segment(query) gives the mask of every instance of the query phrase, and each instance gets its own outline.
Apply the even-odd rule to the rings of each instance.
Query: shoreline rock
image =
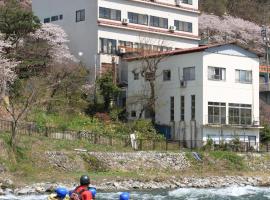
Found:
[[[204,177],[200,178],[196,177],[186,177],[178,179],[173,179],[160,182],[152,180],[150,181],[144,182],[137,180],[111,181],[101,183],[97,185],[91,185],[101,191],[122,191],[146,190],[165,189],[172,190],[170,189],[187,188],[224,188],[232,186],[248,186],[263,187],[270,186],[270,177],[268,180],[264,180],[260,177],[252,177],[230,176],[221,177],[217,176],[210,177]],[[8,193],[12,193],[16,195],[44,194],[53,192],[56,187],[61,186],[71,189],[75,187],[75,184],[70,184],[68,185],[60,183],[38,183],[33,185],[29,185],[24,187],[12,189],[8,188],[1,188],[0,195],[4,195]]]

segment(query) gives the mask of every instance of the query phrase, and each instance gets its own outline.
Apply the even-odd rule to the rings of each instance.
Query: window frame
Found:
[[[195,81],[196,79],[196,70],[195,66],[191,67],[187,67],[183,68],[183,80],[186,81]],[[185,73],[185,70],[190,70],[189,73],[189,76],[188,77],[184,76],[188,73]],[[190,74],[191,70],[195,71],[194,72],[193,75],[191,72]]]
[[[105,54],[116,55],[117,53],[117,41],[113,39],[105,38],[99,38],[99,52]],[[111,48],[110,46],[111,43]],[[106,46],[105,44],[106,42]]]
[[[131,12],[128,12],[128,15],[129,23],[137,24],[141,25],[145,25],[148,26],[149,22],[149,16],[147,14],[143,14]],[[141,23],[140,18],[141,16],[143,19],[143,20]]]
[[[193,33],[193,24],[192,22],[188,22],[179,20],[174,20],[174,26],[175,26],[177,31],[187,32],[189,33]]]
[[[150,17],[149,26],[154,27],[166,29],[168,29],[168,18],[166,18],[154,16],[151,15]]]
[[[49,17],[45,18],[44,18],[43,22],[46,23],[50,23],[51,22],[51,18]]]
[[[172,123],[175,119],[175,115],[174,111],[175,107],[174,96],[171,96],[170,99],[170,120]]]
[[[121,10],[109,8],[103,7],[99,7],[99,18],[111,20],[117,21],[121,21],[121,19],[122,15]]]
[[[139,72],[133,72],[133,79],[135,80],[139,80]]]
[[[185,121],[185,96],[180,96],[180,121]]]
[[[229,124],[238,125],[252,125],[252,105],[250,104],[241,104],[229,103]],[[239,122],[236,122],[237,121]]]
[[[253,74],[252,70],[244,70],[236,69],[235,72],[235,81],[236,83],[251,84],[253,83]],[[242,80],[241,77],[242,77],[241,74],[242,73],[244,72],[245,74],[246,72],[245,76],[245,80]],[[250,73],[249,75],[247,74]]]
[[[168,70],[163,70],[163,81],[171,81],[171,70],[167,69]]]
[[[226,124],[226,103],[224,102],[208,102],[208,123],[211,124]],[[212,109],[212,113],[210,113],[210,109]],[[217,114],[214,113],[217,112]]]
[[[51,22],[54,22],[59,20],[59,16],[57,15],[51,17]]]
[[[191,120],[195,120],[196,118],[196,95],[191,95]]]
[[[208,80],[215,81],[226,81],[226,68],[219,67],[209,66],[208,67]],[[215,74],[216,70],[219,70],[220,75],[213,74],[215,75],[210,74],[210,70],[213,70]],[[220,76],[220,78],[215,78],[216,76]],[[223,69],[224,71],[224,78],[223,75]],[[210,76],[214,76],[214,78],[212,77]]]
[[[193,0],[182,0],[182,3],[186,4],[193,5]]]
[[[76,23],[79,22],[85,21],[85,9],[79,9],[81,10],[76,10]]]

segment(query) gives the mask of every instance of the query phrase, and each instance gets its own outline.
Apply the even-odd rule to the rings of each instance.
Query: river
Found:
[[[184,188],[170,191],[162,190],[149,191],[139,192],[131,192],[132,200],[175,200],[266,200],[270,199],[270,188],[261,188],[248,186],[242,187],[238,187],[233,187],[217,189],[204,189]],[[31,195],[33,196],[15,196],[10,194],[5,196],[0,196],[0,200],[46,200],[46,195],[37,196]],[[115,200],[119,199],[119,194],[121,193],[115,192],[98,192],[96,200]]]

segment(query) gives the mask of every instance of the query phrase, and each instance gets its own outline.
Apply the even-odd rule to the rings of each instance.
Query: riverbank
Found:
[[[270,185],[270,156],[267,154],[260,154],[254,153],[242,154],[224,151],[197,151],[202,159],[201,161],[196,160],[191,151],[182,149],[180,152],[145,152],[133,151],[130,149],[103,146],[90,144],[86,141],[77,141],[53,140],[43,137],[31,137],[23,136],[17,154],[13,155],[7,144],[6,135],[4,134],[0,136],[0,184],[1,192],[10,191],[16,194],[31,194],[49,192],[53,191],[56,187],[62,185],[72,189],[78,182],[78,178],[83,174],[88,174],[91,178],[91,183],[100,190],[109,191],[166,189],[185,188],[218,188],[227,187],[232,185],[243,186],[247,185],[256,186],[266,186]]]
[[[211,177],[186,177],[179,179],[172,179],[160,182],[152,180],[153,181],[144,182],[136,180],[111,181],[100,183],[97,185],[92,185],[100,191],[133,191],[158,190],[172,190],[182,188],[217,188],[240,187],[250,186],[257,187],[266,187],[270,186],[270,177],[266,179],[261,177],[250,177],[230,176],[222,177],[215,176]],[[0,189],[0,195],[10,194],[19,195],[30,195],[45,194],[53,192],[56,187],[61,186],[71,189],[75,187],[77,183],[37,183],[30,185],[17,188],[14,188],[11,180],[6,179],[4,182],[0,183],[2,189]]]

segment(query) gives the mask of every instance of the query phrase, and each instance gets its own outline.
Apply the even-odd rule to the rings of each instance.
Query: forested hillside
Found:
[[[225,14],[240,18],[260,24],[269,24],[270,22],[270,1],[268,0],[199,0],[200,6],[200,10],[203,12],[212,13],[215,15],[222,16]]]

